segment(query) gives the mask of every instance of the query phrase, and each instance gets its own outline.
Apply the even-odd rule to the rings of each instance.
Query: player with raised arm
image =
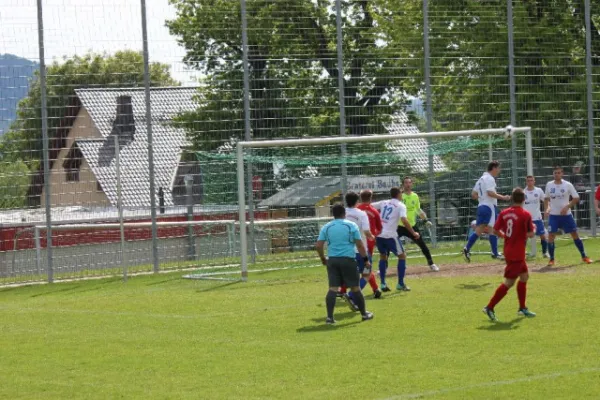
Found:
[[[420,235],[414,231],[407,218],[406,207],[401,201],[402,191],[397,187],[393,187],[390,191],[391,199],[378,202],[372,204],[375,209],[379,210],[382,221],[382,231],[376,238],[376,243],[380,256],[379,267],[379,271],[381,282],[381,289],[385,292],[390,290],[387,286],[385,278],[388,264],[388,259],[391,252],[398,257],[398,283],[395,289],[403,291],[410,291],[410,288],[405,284],[404,279],[406,271],[406,255],[397,233],[397,227],[400,220],[414,239],[418,240]]]
[[[425,221],[425,225],[429,228],[433,225],[427,218],[426,213],[421,208],[420,199],[416,192],[412,192],[412,178],[407,176],[402,179],[403,189],[402,200],[407,209],[407,217],[414,231],[420,234],[416,224],[418,216]],[[439,267],[434,262],[430,251],[422,236],[417,240],[413,240],[417,245],[426,259],[430,269],[435,272],[439,271]],[[402,224],[400,224],[397,229],[399,237],[406,236],[407,238],[410,234]]]
[[[496,184],[495,179],[499,174],[501,170],[500,165],[498,161],[493,161],[488,164],[487,170],[477,182],[472,191],[472,197],[478,200],[477,217],[477,225],[474,233],[469,237],[466,245],[463,250],[463,254],[467,262],[471,262],[471,255],[470,250],[485,230],[486,226],[493,227],[498,213],[497,200],[510,201],[510,196],[503,195],[496,193]],[[493,233],[488,236],[492,252],[492,257],[497,259],[501,257],[498,252],[498,239]]]
[[[548,247],[550,259],[547,266],[553,266],[555,261],[554,257],[555,253],[555,245],[554,243],[557,232],[561,230],[565,233],[569,233],[581,255],[583,262],[589,264],[593,261],[586,255],[583,242],[579,237],[576,223],[571,212],[571,208],[579,202],[579,195],[571,183],[562,179],[563,175],[563,169],[559,166],[554,166],[553,173],[554,180],[549,182],[546,186],[544,203],[545,213],[548,217],[549,233],[549,240]]]
[[[360,196],[354,192],[348,192],[345,197],[346,205],[346,220],[353,222],[358,226],[363,242],[365,249],[367,246],[367,240],[374,240],[375,236],[371,233],[369,220],[367,214],[363,211],[357,208],[357,204]],[[358,266],[358,270],[361,275],[361,279],[359,284],[361,291],[367,282],[362,277],[362,273],[365,267],[364,261],[357,248],[355,248],[356,252],[356,261]],[[345,284],[340,287],[340,292],[344,300],[348,302],[350,308],[354,311],[358,311],[358,308],[354,301],[352,292],[345,296],[346,290]]]
[[[371,233],[376,237],[382,230],[382,221],[379,212],[371,205],[373,193],[372,191],[367,189],[360,192],[360,202],[357,207],[359,209],[366,213],[369,221]],[[380,298],[382,294],[377,283],[374,273],[371,273],[368,279],[369,284],[374,293],[374,298]],[[367,238],[367,248],[370,261],[372,264],[372,257],[375,245],[375,238],[371,239]],[[361,289],[366,285],[365,279],[361,278]]]
[[[495,293],[483,310],[491,321],[497,321],[494,309],[497,304],[505,297],[508,291],[515,283],[518,277],[517,291],[519,303],[518,314],[528,317],[533,317],[537,315],[526,307],[526,287],[529,277],[525,251],[527,239],[535,236],[533,221],[531,214],[522,207],[526,196],[521,188],[515,188],[512,193],[512,206],[500,213],[493,227],[493,232],[504,239],[504,253],[506,264],[504,272],[504,282],[496,289]]]
[[[535,177],[527,175],[526,180],[525,198],[524,209],[528,211],[532,216],[534,225],[536,229],[535,234],[541,237],[542,250],[544,258],[549,258],[547,237],[540,206],[545,201],[545,192],[540,188],[535,186]]]

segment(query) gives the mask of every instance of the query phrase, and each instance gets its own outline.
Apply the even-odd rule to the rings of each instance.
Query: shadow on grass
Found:
[[[490,283],[487,283],[483,284],[459,284],[455,286],[457,289],[468,290],[482,291],[488,289],[486,288],[492,284]]]
[[[64,287],[59,289],[57,288],[53,290],[48,290],[41,293],[37,293],[30,296],[30,297],[34,298],[49,295],[57,294],[61,294],[70,292],[77,291],[77,289],[81,288],[81,285],[76,285],[74,286],[68,287],[64,288]]]
[[[365,299],[369,300],[369,302],[374,301],[374,302],[378,302],[398,297],[408,296],[409,292],[399,291],[392,291],[394,292],[389,292],[383,293],[381,297],[377,299],[374,298],[374,295],[371,295],[365,296]],[[367,308],[368,310],[368,305]]]
[[[343,321],[349,319],[356,318],[360,320],[360,313],[356,312],[348,311],[341,313],[334,313],[334,319],[339,322],[339,321]],[[317,323],[324,322],[326,318],[322,317],[324,318],[314,318],[311,320]]]
[[[325,317],[318,318],[314,318],[311,320],[320,325],[311,325],[299,328],[297,330],[298,333],[310,333],[315,332],[330,331],[339,329],[344,328],[353,327],[353,326],[363,322],[359,314],[354,312],[347,312],[343,313],[339,313],[334,316],[336,323],[335,325],[329,325],[325,324]],[[340,324],[340,322],[349,319],[353,319],[353,321],[351,322]]]
[[[545,266],[541,268],[532,270],[533,272],[542,273],[548,273],[559,272],[567,270],[569,270],[576,267],[576,265],[570,265],[566,266],[558,267],[549,266]]]
[[[507,331],[517,329],[519,328],[518,324],[525,318],[516,318],[512,320],[507,322],[500,321],[494,322],[490,321],[488,325],[481,326],[477,328],[478,330],[491,331]]]
[[[176,281],[178,281],[182,278],[178,277],[175,277],[171,278],[154,282],[151,282],[146,285],[147,286],[153,286],[171,282]]]
[[[228,282],[216,285],[203,289],[198,289],[197,291],[198,293],[209,292],[218,290],[226,288],[231,286],[236,285],[243,283],[244,282],[236,281],[230,281],[232,282]]]

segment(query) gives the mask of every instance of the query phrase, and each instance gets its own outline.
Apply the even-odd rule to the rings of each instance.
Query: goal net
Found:
[[[239,204],[238,238],[239,250],[235,272],[246,279],[248,272],[318,264],[314,246],[320,227],[330,220],[330,205],[343,200],[344,192],[368,189],[373,191],[375,201],[389,198],[390,187],[401,186],[403,177],[411,176],[414,190],[420,197],[421,208],[433,223],[431,229],[421,225],[422,221],[417,220],[417,225],[435,253],[458,253],[465,243],[478,203],[471,198],[472,188],[491,160],[499,160],[503,169],[497,180],[498,192],[508,194],[515,185],[523,186],[527,175],[535,174],[531,151],[531,130],[526,128],[511,128],[511,136],[505,128],[494,129],[353,137],[336,137],[238,142],[214,152],[200,152],[196,154],[202,172],[204,204]],[[489,254],[489,244],[481,242],[473,251]],[[410,256],[419,257],[419,253],[406,238]],[[424,260],[415,260],[415,264],[427,265]],[[199,272],[200,277],[207,274]]]

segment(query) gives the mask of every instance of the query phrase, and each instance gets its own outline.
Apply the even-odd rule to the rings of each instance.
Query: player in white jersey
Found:
[[[487,170],[477,182],[472,191],[472,197],[478,200],[476,227],[474,232],[469,236],[468,241],[463,250],[463,254],[467,262],[471,262],[471,255],[470,250],[484,232],[487,227],[493,227],[497,216],[499,212],[497,205],[497,200],[510,201],[510,196],[498,194],[496,191],[496,184],[495,179],[499,174],[501,170],[500,165],[498,161],[493,161],[488,164]],[[489,237],[493,258],[501,258],[498,252],[498,238],[490,232]]]
[[[357,208],[359,196],[356,192],[348,192],[345,197],[347,207],[345,208],[346,214],[345,219],[355,223],[358,227],[361,234],[362,239],[365,249],[367,245],[367,239],[371,240],[375,240],[375,238],[371,232],[368,216],[365,212]],[[356,260],[361,278],[359,284],[361,291],[366,285],[367,281],[362,277],[362,273],[365,267],[365,262],[355,246]],[[358,311],[358,308],[354,302],[352,291],[346,297],[346,287],[342,286],[340,289],[340,296],[349,303],[350,308],[354,311]],[[381,291],[378,289],[374,291],[375,298],[381,297]]]
[[[380,212],[383,227],[381,232],[376,238],[376,244],[380,255],[379,270],[382,291],[390,291],[385,282],[389,254],[392,253],[398,256],[398,283],[395,289],[403,291],[410,291],[410,288],[405,284],[404,279],[406,271],[406,256],[402,245],[398,236],[397,230],[400,220],[416,241],[421,236],[414,231],[410,223],[407,218],[406,206],[401,202],[402,192],[399,187],[393,187],[390,191],[391,199],[373,203],[372,206]]]
[[[545,192],[540,188],[535,186],[535,177],[530,175],[526,177],[525,200],[523,208],[531,214],[536,230],[535,234],[541,237],[542,253],[545,258],[549,258],[547,237],[540,206],[545,200]]]
[[[571,208],[579,202],[579,196],[573,185],[569,182],[562,179],[563,175],[563,171],[562,167],[556,166],[553,171],[554,180],[549,182],[546,186],[545,191],[545,213],[548,217],[549,233],[549,241],[548,246],[550,259],[547,266],[554,266],[554,257],[555,247],[554,242],[556,234],[560,230],[571,235],[584,263],[590,264],[592,261],[586,256],[583,243],[579,237],[575,221],[571,212]]]

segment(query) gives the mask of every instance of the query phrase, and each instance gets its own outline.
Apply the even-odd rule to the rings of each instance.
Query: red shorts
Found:
[[[526,263],[524,260],[518,261],[512,261],[506,260],[507,264],[505,268],[504,274],[504,278],[511,279],[516,279],[523,273],[528,273],[528,268]]]
[[[371,255],[373,254],[374,248],[376,243],[375,241],[367,240],[367,246],[368,254]]]

